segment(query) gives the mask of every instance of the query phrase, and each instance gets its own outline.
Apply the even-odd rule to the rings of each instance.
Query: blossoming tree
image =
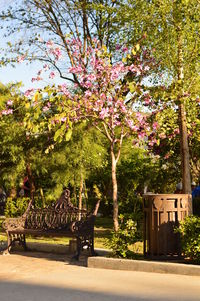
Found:
[[[70,87],[65,84],[54,88],[47,88],[44,97],[44,93],[35,93],[30,103],[30,107],[34,114],[33,123],[38,131],[38,120],[42,128],[55,131],[54,140],[57,141],[64,139],[70,139],[73,124],[85,120],[89,122],[101,132],[105,135],[109,142],[112,167],[113,205],[113,218],[115,231],[118,231],[118,193],[116,172],[122,145],[124,138],[131,134],[143,140],[145,135],[150,129],[146,121],[146,116],[135,110],[130,102],[139,101],[142,97],[151,102],[150,97],[144,91],[143,79],[148,75],[152,63],[152,59],[147,51],[142,51],[138,44],[130,50],[125,47],[120,48],[118,57],[123,59],[113,59],[108,53],[106,47],[102,47],[98,41],[94,40],[92,46],[88,46],[85,53],[86,55],[82,56],[84,46],[79,39],[67,39],[67,43],[74,60],[74,66],[69,68],[69,73],[76,76],[79,84]],[[61,55],[60,52],[54,50],[54,44],[49,42],[47,46],[48,53],[54,56],[57,61]],[[26,121],[30,124],[30,112]],[[25,95],[29,95],[33,91],[28,91]],[[57,75],[51,72],[50,77]]]

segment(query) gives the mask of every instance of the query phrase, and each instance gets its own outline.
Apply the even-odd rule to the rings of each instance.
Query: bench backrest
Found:
[[[31,199],[25,212],[21,217],[15,218],[6,218],[2,226],[4,230],[9,231],[19,229],[32,229],[45,230],[62,229],[66,229],[71,228],[74,221],[79,223],[76,225],[80,225],[86,221],[90,224],[94,226],[94,220],[99,208],[100,200],[96,203],[95,210],[91,213],[84,209],[81,210],[74,206],[73,205],[70,200],[70,194],[69,190],[64,190],[60,198],[53,204],[45,208],[34,208],[32,205],[32,201]]]
[[[71,222],[86,218],[89,214],[87,210],[84,209],[82,210],[79,209],[72,204],[70,200],[70,192],[66,189],[62,193],[60,198],[53,204],[45,208],[34,208],[30,204],[28,207],[24,215],[26,219],[25,228],[30,229],[59,229],[66,228]]]

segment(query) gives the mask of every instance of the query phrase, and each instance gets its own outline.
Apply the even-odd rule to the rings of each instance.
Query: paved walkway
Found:
[[[200,277],[139,272],[93,269],[85,267],[85,258],[81,258],[81,262],[78,264],[71,262],[67,256],[33,252],[21,253],[4,256],[0,255],[0,301],[35,301],[39,300],[44,301],[102,301],[106,300],[111,301],[128,301],[135,300],[142,301],[147,300],[158,301],[168,300],[187,301],[200,301]]]

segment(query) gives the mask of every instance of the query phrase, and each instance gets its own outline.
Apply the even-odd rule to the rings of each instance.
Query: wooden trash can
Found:
[[[180,236],[179,234],[174,232],[174,230],[185,217],[192,213],[192,198],[190,194],[147,194],[143,196],[144,224],[144,255],[151,257],[165,257],[167,258],[181,255]]]

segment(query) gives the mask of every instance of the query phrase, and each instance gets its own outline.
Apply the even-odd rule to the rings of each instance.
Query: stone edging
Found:
[[[120,259],[101,257],[88,257],[87,263],[87,267],[92,268],[110,269],[117,270],[137,271],[146,272],[160,273],[173,274],[187,275],[194,276],[200,276],[200,266],[196,265],[177,263],[162,262],[148,261],[134,260]]]

